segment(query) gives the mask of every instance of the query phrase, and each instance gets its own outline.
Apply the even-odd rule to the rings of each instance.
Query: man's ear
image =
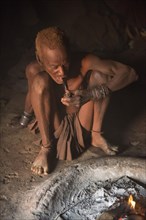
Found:
[[[35,55],[36,53],[36,59],[38,63],[42,66],[42,63],[36,50]]]

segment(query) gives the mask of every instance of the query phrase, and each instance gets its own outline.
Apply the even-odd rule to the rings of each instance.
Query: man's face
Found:
[[[51,77],[57,84],[62,84],[63,82],[63,78],[67,76],[68,68],[69,70],[69,65],[68,60],[67,53],[64,47],[51,50],[48,47],[44,46],[43,46],[41,50],[41,55],[40,59],[43,67],[44,69]]]

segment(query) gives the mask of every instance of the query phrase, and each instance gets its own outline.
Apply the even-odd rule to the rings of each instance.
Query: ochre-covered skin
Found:
[[[29,64],[26,69],[26,74],[28,81],[28,91],[25,103],[25,112],[31,113],[34,112],[40,132],[42,141],[42,145],[40,151],[33,164],[31,170],[38,175],[50,173],[51,157],[51,149],[55,146],[52,146],[52,140],[54,136],[54,132],[58,129],[66,113],[66,112],[72,114],[76,113],[82,127],[91,134],[91,142],[90,144],[96,147],[101,147],[106,154],[113,155],[116,153],[117,149],[109,146],[101,133],[101,129],[103,118],[109,102],[109,96],[99,100],[90,100],[81,105],[81,93],[79,92],[83,85],[84,80],[86,77],[89,70],[91,72],[87,87],[90,88],[105,84],[112,92],[113,92],[123,88],[138,79],[138,77],[134,69],[121,63],[111,60],[104,60],[91,54],[86,55],[81,61],[80,69],[78,69],[78,73],[75,73],[76,77],[72,78],[70,77],[69,64],[73,61],[68,59],[68,51],[66,47],[66,41],[64,33],[60,29],[52,27],[38,33],[36,40],[36,54],[37,60]],[[68,89],[73,95],[69,97],[64,95],[65,91],[63,85],[63,81],[64,77],[67,77],[67,85]]]

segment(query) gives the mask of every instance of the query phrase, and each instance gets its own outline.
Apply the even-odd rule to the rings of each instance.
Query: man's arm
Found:
[[[109,69],[109,73],[111,73],[111,77],[109,81],[107,83],[107,87],[112,91],[116,91],[121,89],[127,86],[138,79],[138,76],[135,70],[131,67],[127,65],[125,65],[121,63],[113,61],[105,61],[105,63],[107,66],[107,72]],[[109,66],[108,64],[109,62]]]
[[[90,100],[99,100],[104,98],[110,94],[111,92],[119,90],[125,87],[138,79],[138,76],[135,70],[129,66],[126,65],[115,61],[109,60],[101,60],[100,58],[90,55],[84,59],[82,63],[81,73],[83,77],[85,76],[88,70],[92,70],[95,71],[100,72],[100,74],[106,75],[108,79],[107,82],[102,85],[98,84],[98,82],[97,81],[97,86],[95,86],[86,90],[79,90],[75,91],[75,95],[71,98],[69,98],[63,97],[61,101],[62,101],[62,103],[68,106],[71,105],[79,106],[82,101],[82,104]],[[80,95],[80,99],[78,98]]]
[[[81,72],[83,76],[86,75],[87,71],[89,70],[93,70],[101,73],[107,75],[109,79],[107,83],[108,88],[112,91],[115,91],[123,88],[130,84],[138,79],[138,76],[136,72],[133,68],[129,66],[116,61],[110,60],[105,60],[91,54],[88,54],[82,61],[82,63]]]

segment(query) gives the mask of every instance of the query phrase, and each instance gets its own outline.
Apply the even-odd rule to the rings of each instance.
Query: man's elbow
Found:
[[[131,83],[138,80],[139,77],[136,71],[132,68],[131,67],[130,74],[130,78],[129,76]]]

